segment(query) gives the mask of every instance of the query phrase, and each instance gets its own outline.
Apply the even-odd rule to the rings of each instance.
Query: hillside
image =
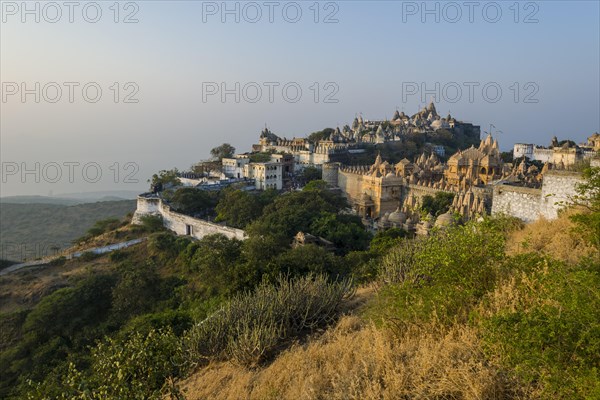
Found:
[[[0,203],[25,204],[51,204],[70,205],[90,203],[110,201],[131,200],[136,199],[138,192],[130,191],[105,191],[103,192],[94,192],[68,193],[52,196],[30,195],[6,196],[0,197]]]
[[[2,243],[2,253],[0,258],[19,261],[26,259],[33,259],[54,254],[56,247],[63,249],[70,246],[72,241],[82,236],[93,226],[96,221],[109,218],[121,218],[135,210],[136,200],[122,200],[71,205],[51,204],[16,204],[0,202],[0,243]]]
[[[249,368],[232,360],[213,362],[199,368],[178,386],[187,400],[214,399],[394,399],[398,398],[447,399],[600,399],[600,339],[600,261],[597,250],[575,232],[576,226],[564,214],[559,220],[538,222],[523,228],[509,220],[488,221],[491,225],[463,227],[451,230],[446,236],[438,234],[413,246],[401,246],[391,249],[380,265],[376,291],[363,306],[342,317],[335,325],[308,341],[294,344],[272,361],[258,368]],[[537,254],[524,250],[530,237],[543,236],[547,243],[569,237],[569,243],[581,249],[574,255],[548,248]]]
[[[526,399],[600,399],[600,170],[594,170],[580,192],[589,209],[564,212],[558,220],[525,225],[517,219],[499,216],[454,223],[431,231],[429,236],[414,237],[396,227],[372,236],[357,217],[342,213],[348,203],[316,181],[303,190],[273,197],[233,190],[211,196],[220,218],[237,221],[249,235],[244,242],[215,234],[196,240],[166,232],[157,217],[144,218],[141,226],[121,226],[115,232],[98,229],[89,244],[129,235],[144,235],[147,240],[130,248],[99,256],[90,253],[75,260],[62,260],[42,268],[25,269],[0,278],[0,397],[11,399],[83,398],[88,399],[421,399],[501,400]],[[290,246],[297,231],[312,232],[337,245],[333,251],[313,244]],[[183,199],[181,206],[201,204],[195,199]]]

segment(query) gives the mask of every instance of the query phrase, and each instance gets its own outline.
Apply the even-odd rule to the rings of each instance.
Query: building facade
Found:
[[[250,162],[248,155],[240,154],[242,155],[237,155],[233,158],[222,158],[222,164],[223,172],[227,177],[240,178],[244,177],[244,166]]]
[[[283,164],[279,162],[267,162],[263,163],[249,163],[244,166],[244,177],[254,180],[256,189],[259,190],[273,189],[280,190],[283,188]]]

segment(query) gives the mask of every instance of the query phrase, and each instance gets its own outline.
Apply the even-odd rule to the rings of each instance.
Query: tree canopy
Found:
[[[235,152],[235,147],[234,147],[228,143],[223,143],[223,144],[214,148],[210,151],[211,156],[215,159],[221,160],[224,158],[230,158],[234,156]]]

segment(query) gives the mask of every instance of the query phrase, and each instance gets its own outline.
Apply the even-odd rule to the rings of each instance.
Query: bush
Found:
[[[165,230],[163,222],[162,216],[158,215],[154,216],[155,215],[145,215],[140,218],[141,225],[145,232],[151,233],[160,231]]]
[[[245,366],[255,366],[272,356],[283,343],[298,335],[329,323],[336,317],[341,302],[351,294],[351,281],[345,280],[331,284],[324,276],[310,276],[292,280],[280,277],[275,285],[261,283],[254,292],[242,294],[235,297],[218,311],[205,320],[196,325],[186,333],[183,342],[183,352],[187,357],[187,364],[192,368],[204,360],[217,359],[229,359]]]
[[[61,266],[65,264],[66,262],[66,258],[65,256],[61,256],[49,262],[49,265],[52,266]]]
[[[319,217],[314,220],[310,227],[310,232],[315,235],[322,237],[334,243],[336,249],[336,253],[343,255],[351,251],[355,251],[366,250],[371,239],[371,234],[367,232],[359,217],[354,215],[348,215],[323,212]]]
[[[108,338],[98,344],[92,351],[90,369],[86,372],[79,371],[74,364],[70,363],[65,375],[61,376],[59,385],[37,384],[31,384],[32,387],[26,398],[30,399],[54,399],[52,398],[89,400],[96,399],[162,399],[166,379],[178,375],[180,362],[173,358],[179,343],[178,339],[169,329],[152,330],[146,335],[135,333],[125,340],[119,340]]]
[[[508,260],[514,272],[510,277],[500,284],[490,301],[489,309],[482,323],[485,342],[489,351],[496,354],[505,364],[514,369],[516,375],[528,385],[536,387],[540,398],[559,399],[600,398],[600,378],[597,371],[600,366],[600,299],[598,292],[600,281],[598,274],[580,266],[570,267],[562,263],[545,259],[534,255],[525,255]]]
[[[117,250],[113,252],[112,252],[109,257],[111,261],[117,263],[125,260],[129,257],[130,253],[126,251],[122,250]]]
[[[341,258],[337,257],[327,250],[322,247],[310,244],[291,249],[281,254],[274,259],[271,264],[272,267],[270,272],[274,272],[274,279],[281,273],[291,276],[300,276],[312,274],[323,274],[333,278],[346,275],[348,271],[341,262]]]
[[[122,221],[116,218],[107,218],[109,219],[100,220],[95,223],[87,232],[84,236],[74,241],[76,243],[84,242],[92,238],[102,235],[103,233],[111,231],[116,229],[123,225]]]
[[[111,275],[92,275],[74,287],[62,288],[43,298],[33,310],[27,314],[15,343],[0,356],[0,364],[2,368],[0,390],[0,397],[4,397],[8,390],[12,390],[16,398],[21,398],[19,383],[23,384],[26,378],[39,380],[44,379],[50,381],[54,379],[53,369],[62,365],[68,357],[74,356],[103,335],[103,324],[110,311],[110,293],[115,281]]]
[[[79,258],[83,261],[86,262],[88,262],[100,257],[100,254],[95,253],[91,251],[86,251],[82,253]]]
[[[422,205],[421,207],[424,212],[436,216],[446,213],[449,209],[451,205],[454,198],[454,193],[436,192],[435,196],[425,195],[422,200]]]
[[[238,189],[228,188],[222,191],[221,196],[215,210],[217,213],[216,222],[225,222],[230,226],[242,229],[262,215],[264,207],[273,202],[277,195],[277,191],[273,189],[269,189],[258,193],[252,193]]]
[[[148,311],[152,308],[160,297],[160,278],[156,270],[155,266],[150,263],[143,265],[135,265],[131,263],[125,263],[119,267],[119,279],[112,291],[112,316],[117,320],[124,320],[133,315],[138,315]]]
[[[484,294],[493,288],[500,272],[500,262],[504,256],[504,234],[495,222],[473,223],[438,232],[428,238],[411,242],[405,242],[391,251],[383,260],[379,280],[386,285],[384,299],[390,302],[375,313],[390,313],[393,318],[415,322],[436,319],[445,324],[458,320],[465,321],[471,309]]]

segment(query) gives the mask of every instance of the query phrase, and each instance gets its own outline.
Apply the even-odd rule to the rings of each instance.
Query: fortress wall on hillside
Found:
[[[163,226],[179,235],[185,235],[200,239],[208,235],[215,234],[221,234],[231,239],[235,239],[242,240],[246,239],[246,233],[242,230],[210,222],[182,214],[172,211],[169,205],[164,203],[160,198],[150,195],[139,195],[137,202],[137,208],[132,220],[132,224],[140,224],[142,216],[149,215],[160,215],[163,220]]]
[[[536,220],[540,217],[540,211],[541,189],[536,189],[512,186],[504,185],[495,186],[492,207],[492,215],[504,214],[516,217],[526,222],[532,222]]]
[[[504,214],[520,218],[526,222],[532,222],[542,217],[550,220],[558,218],[558,212],[563,208],[570,203],[570,197],[576,194],[576,185],[582,182],[581,175],[575,172],[567,171],[550,171],[543,177],[542,189],[536,189],[506,185],[499,185],[494,188],[492,208],[492,215]]]

